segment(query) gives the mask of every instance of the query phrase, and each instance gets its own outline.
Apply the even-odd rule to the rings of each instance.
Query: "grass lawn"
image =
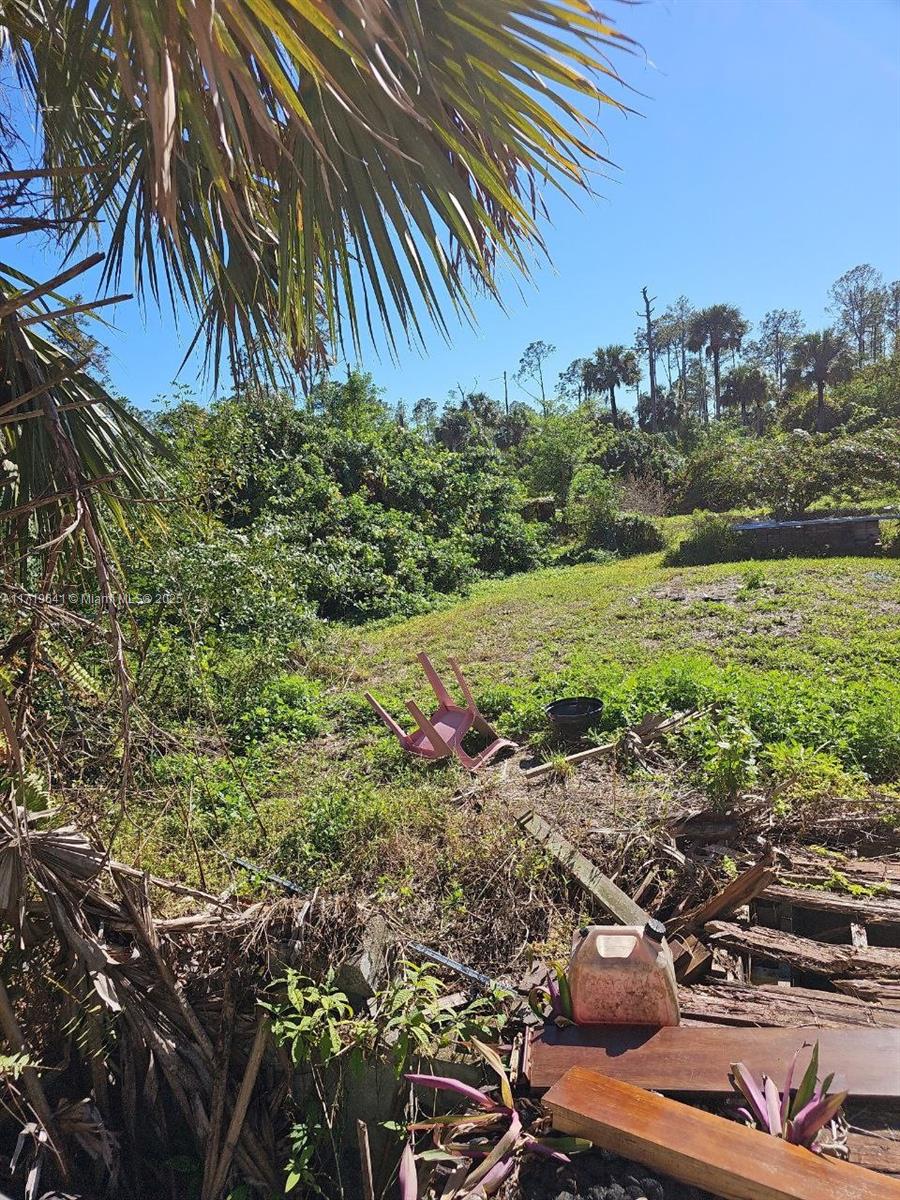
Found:
[[[478,586],[470,596],[413,619],[334,631],[327,651],[315,651],[306,669],[322,681],[321,732],[309,740],[270,739],[237,754],[216,753],[209,738],[190,760],[171,754],[159,760],[156,782],[131,809],[120,833],[119,854],[163,872],[217,889],[232,880],[231,859],[242,856],[306,885],[347,891],[388,908],[393,917],[474,961],[489,961],[477,947],[501,909],[509,927],[493,942],[497,963],[527,938],[540,940],[550,910],[567,887],[509,820],[511,801],[526,795],[513,763],[506,777],[485,775],[477,808],[464,798],[474,782],[454,763],[433,764],[407,758],[361,698],[370,687],[402,721],[406,696],[433,702],[414,655],[424,648],[442,671],[448,654],[460,660],[482,705],[503,730],[540,746],[543,704],[554,695],[588,692],[605,696],[607,728],[618,728],[650,709],[686,707],[685,688],[715,689],[728,680],[729,702],[753,731],[739,766],[754,789],[766,786],[766,769],[795,780],[800,762],[804,803],[819,806],[831,798],[869,795],[865,773],[882,780],[895,804],[900,761],[900,561],[882,558],[805,559],[668,569],[655,554],[602,565],[546,570]],[[675,774],[598,783],[580,808],[601,825],[620,785],[640,812],[661,811],[676,798],[703,807],[729,779],[730,763],[714,760],[722,733],[713,725],[694,743],[675,750]],[[258,894],[260,881],[238,874],[238,885]]]
[[[478,685],[534,679],[565,669],[578,657],[635,668],[663,654],[694,652],[724,663],[852,679],[896,678],[900,670],[900,560],[878,558],[793,559],[684,568],[663,568],[659,553],[603,565],[552,569],[478,586],[468,599],[404,622],[363,627],[349,636],[354,678],[395,694],[410,688],[425,696],[414,654],[422,648],[439,659],[455,655]]]

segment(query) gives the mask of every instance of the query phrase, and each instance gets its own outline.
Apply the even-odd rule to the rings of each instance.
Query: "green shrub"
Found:
[[[694,515],[687,535],[667,553],[665,560],[667,565],[680,566],[699,565],[718,562],[734,561],[746,557],[746,551],[741,544],[740,535],[734,530],[734,519],[717,513],[701,512]]]
[[[254,703],[235,717],[231,724],[232,737],[240,747],[274,739],[301,742],[316,736],[323,728],[321,685],[298,674],[289,674],[272,679],[264,685]]]

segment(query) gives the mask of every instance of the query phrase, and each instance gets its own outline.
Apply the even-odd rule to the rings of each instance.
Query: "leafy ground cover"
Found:
[[[133,805],[119,834],[140,862],[211,886],[229,879],[233,857],[247,857],[300,883],[351,886],[415,910],[423,925],[463,927],[483,897],[485,875],[502,860],[512,872],[540,871],[540,855],[496,821],[496,809],[474,812],[454,800],[472,784],[455,765],[411,762],[373,716],[361,696],[369,687],[400,715],[406,696],[430,703],[414,654],[424,648],[441,664],[452,654],[465,664],[480,703],[502,729],[547,755],[542,706],[555,695],[591,693],[605,701],[601,738],[650,711],[716,703],[718,708],[686,733],[677,750],[699,802],[726,805],[751,788],[778,788],[781,807],[819,803],[824,796],[861,797],[875,784],[890,798],[900,770],[900,562],[888,559],[849,558],[670,568],[655,554],[604,564],[551,569],[478,585],[469,597],[404,621],[334,629],[326,642],[309,648],[301,668],[247,690],[240,708],[222,714],[220,745],[186,722],[178,748],[155,756],[144,798]],[[498,794],[512,786],[519,767],[513,763]],[[240,885],[257,889],[260,880],[238,873]]]

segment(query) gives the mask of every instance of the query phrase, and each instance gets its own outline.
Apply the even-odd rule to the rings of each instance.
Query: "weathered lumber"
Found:
[[[865,998],[797,987],[758,987],[726,983],[715,985],[697,985],[678,989],[682,1023],[702,1022],[722,1025],[795,1027],[813,1024],[824,1027],[861,1026],[876,1026],[900,1028],[900,999],[886,999],[880,1002],[876,994],[868,994]]]
[[[691,933],[676,935],[670,942],[676,978],[679,983],[690,984],[702,978],[708,972],[713,960],[712,952]]]
[[[859,1167],[819,1155],[743,1125],[651,1093],[593,1071],[575,1067],[544,1098],[555,1130],[591,1140],[596,1145],[729,1200],[874,1200],[900,1200],[900,1182]]]
[[[715,895],[689,912],[675,917],[666,923],[669,935],[688,929],[698,928],[717,917],[729,915],[742,905],[748,903],[769,888],[776,881],[778,873],[772,866],[774,856],[770,853],[730,882]]]
[[[845,1115],[850,1127],[846,1136],[850,1161],[861,1166],[895,1175],[900,1175],[900,1106],[887,1104],[883,1101],[867,1103],[854,1101],[851,1096],[845,1106]]]
[[[575,766],[603,755],[614,752],[619,744],[618,740],[607,743],[584,750],[565,757],[564,761],[571,766]],[[523,771],[523,777],[527,782],[531,782],[553,772],[557,769],[557,763],[552,760]]]
[[[900,979],[900,950],[883,947],[856,948],[850,945],[823,943],[793,934],[758,926],[746,927],[731,922],[710,922],[705,928],[706,932],[715,942],[730,949],[749,952],[764,961],[789,963],[796,968],[834,978],[849,976],[879,977]]]
[[[840,993],[866,1001],[870,1001],[891,1007],[900,1007],[900,981],[884,979],[839,979],[834,981],[834,985]]]
[[[774,885],[766,889],[763,899],[789,903],[796,908],[833,913],[864,924],[900,924],[900,899],[880,896],[859,897],[820,889]]]
[[[668,1093],[722,1095],[733,1091],[729,1077],[731,1063],[742,1060],[757,1077],[765,1073],[778,1080],[783,1079],[792,1057],[800,1049],[819,1041],[822,1074],[833,1072],[845,1079],[851,1094],[858,1098],[900,1098],[900,1029],[876,1027],[821,1028],[814,1026],[754,1028],[730,1026],[680,1026],[660,1028],[629,1026],[587,1026],[562,1028],[549,1024],[531,1035],[525,1070],[533,1089],[540,1091],[550,1087],[572,1066],[588,1067],[634,1085]]]
[[[900,863],[889,859],[832,858],[801,850],[792,850],[790,854],[791,866],[782,872],[783,880],[806,886],[820,885],[827,887],[833,882],[835,873],[843,877],[851,884],[858,884],[865,887],[878,886],[885,896],[900,897]]]
[[[650,919],[648,914],[569,842],[554,832],[550,825],[534,812],[529,812],[517,817],[519,825],[541,843],[544,847],[603,909],[624,925],[644,925]]]

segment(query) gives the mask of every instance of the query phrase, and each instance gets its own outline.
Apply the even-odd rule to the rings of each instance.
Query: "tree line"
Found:
[[[459,449],[471,435],[473,426],[492,429],[500,449],[519,444],[533,418],[535,404],[545,417],[564,407],[589,402],[606,406],[614,429],[633,428],[635,419],[619,405],[622,389],[636,389],[636,424],[646,432],[670,432],[731,415],[761,435],[770,409],[796,387],[816,391],[816,429],[823,427],[826,390],[868,363],[878,362],[900,347],[900,279],[887,284],[873,265],[861,263],[842,274],[829,289],[830,326],[809,331],[799,311],[775,307],[764,315],[754,330],[738,306],[724,302],[697,309],[683,294],[657,315],[646,287],[642,290],[643,318],[631,344],[600,345],[590,354],[573,359],[550,384],[547,367],[557,348],[545,340],[532,341],[523,351],[513,377],[528,401],[509,401],[507,388],[502,404],[485,393],[456,387],[443,411],[429,396],[418,400],[411,410],[411,422],[450,449]],[[398,420],[407,421],[405,409],[399,406]]]

